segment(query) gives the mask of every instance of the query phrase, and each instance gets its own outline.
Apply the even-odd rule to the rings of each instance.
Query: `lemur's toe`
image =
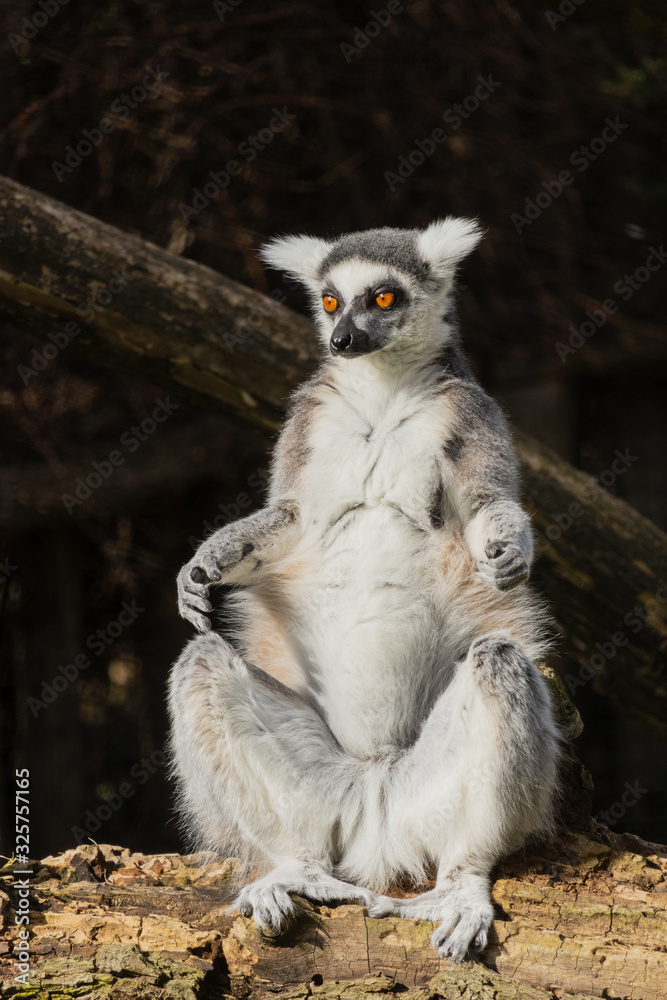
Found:
[[[368,906],[368,912],[370,917],[379,919],[390,915],[397,914],[401,901],[387,896],[376,896],[372,904]]]
[[[493,916],[490,905],[478,909],[462,907],[460,911],[451,914],[434,932],[432,936],[432,943],[442,957],[448,957],[453,961],[459,963],[470,953],[483,951],[487,944],[488,938],[488,932]]]
[[[268,936],[277,936],[285,930],[296,910],[296,906],[288,893],[283,887],[276,885],[268,885],[259,887],[252,885],[243,889],[233,906],[244,916],[248,917],[252,916],[262,933]]]

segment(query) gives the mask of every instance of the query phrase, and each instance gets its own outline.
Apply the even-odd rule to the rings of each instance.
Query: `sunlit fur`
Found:
[[[559,740],[544,679],[533,664],[544,653],[543,611],[525,583],[532,557],[531,528],[519,504],[516,460],[503,414],[476,382],[460,350],[451,296],[456,266],[481,237],[471,220],[447,219],[420,231],[376,230],[327,241],[309,237],[280,237],[262,250],[265,261],[302,279],[309,293],[326,354],[339,331],[352,330],[349,356],[328,357],[313,378],[298,391],[274,455],[267,507],[213,534],[179,575],[179,610],[199,631],[174,666],[170,682],[173,764],[185,824],[194,845],[263,862],[265,875],[241,891],[236,906],[275,933],[295,911],[290,893],[321,900],[359,899],[375,917],[392,913],[438,921],[433,944],[456,960],[485,945],[492,916],[488,877],[495,860],[550,825]],[[233,645],[209,629],[208,589],[219,582],[239,585],[229,602],[236,624]],[[430,866],[437,866],[436,888],[409,901],[378,895],[403,875],[419,882]],[[396,303],[381,312],[373,303],[377,291],[396,288]],[[326,294],[336,294],[340,307],[329,315],[322,305]]]

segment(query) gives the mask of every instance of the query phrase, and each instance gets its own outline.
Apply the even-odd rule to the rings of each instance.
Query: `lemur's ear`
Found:
[[[285,271],[293,277],[307,282],[315,280],[320,265],[331,248],[331,243],[315,237],[303,236],[282,236],[273,239],[260,248],[259,254],[263,261],[272,267]]]
[[[474,249],[484,234],[479,224],[474,220],[449,216],[443,220],[439,220],[431,224],[418,236],[417,243],[418,252],[430,264],[433,271],[438,277],[444,278],[453,275],[457,264]]]

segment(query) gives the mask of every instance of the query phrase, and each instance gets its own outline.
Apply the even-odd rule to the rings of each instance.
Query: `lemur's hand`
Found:
[[[179,614],[201,632],[208,631],[211,627],[210,621],[203,612],[211,612],[212,606],[208,599],[210,586],[224,582],[225,571],[237,565],[253,551],[254,545],[240,538],[238,533],[229,531],[219,535],[215,535],[202,544],[195,555],[181,570],[177,579]]]
[[[493,540],[486,545],[485,550],[486,559],[478,562],[478,569],[484,578],[501,590],[510,589],[527,580],[530,570],[527,562],[521,550],[517,545],[507,541],[499,540]]]

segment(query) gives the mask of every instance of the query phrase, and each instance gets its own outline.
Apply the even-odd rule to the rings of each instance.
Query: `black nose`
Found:
[[[331,347],[333,353],[341,353],[347,350],[352,345],[352,334],[348,331],[344,331],[339,333],[334,333],[330,341]]]

